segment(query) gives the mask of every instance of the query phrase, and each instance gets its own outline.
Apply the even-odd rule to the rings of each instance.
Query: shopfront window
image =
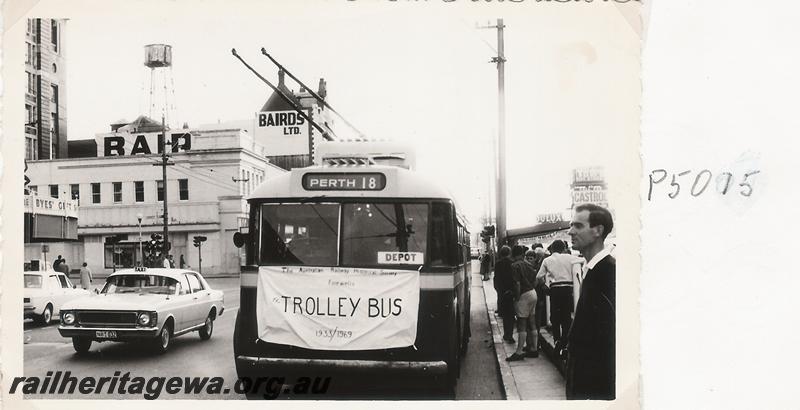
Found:
[[[124,268],[130,268],[135,267],[138,261],[138,245],[134,243],[119,243],[115,245],[105,244],[105,268],[113,268],[115,264],[117,269]]]

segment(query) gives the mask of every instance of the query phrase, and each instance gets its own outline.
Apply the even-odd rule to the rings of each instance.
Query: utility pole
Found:
[[[502,19],[497,19],[496,25],[492,26],[486,26],[481,28],[492,28],[497,29],[497,41],[498,45],[497,56],[491,59],[491,63],[496,63],[498,72],[498,142],[495,146],[497,151],[495,153],[496,167],[495,165],[496,191],[496,242],[497,246],[501,246],[505,243],[506,231],[506,173],[505,160],[506,148],[505,125],[505,102],[504,65],[506,61],[504,50],[504,30],[505,26]]]
[[[172,144],[167,142],[167,135],[164,115],[162,115],[162,126],[163,138],[160,144],[162,153],[161,164],[152,164],[155,166],[162,166],[163,205],[163,245],[162,254],[166,257],[168,253],[168,247],[170,247],[168,237],[168,208],[167,165],[174,165],[174,163],[168,163],[167,147],[172,147]]]
[[[162,147],[162,169],[163,191],[163,236],[164,244],[163,255],[168,255],[167,251],[169,246],[168,231],[168,195],[167,172],[167,155],[166,153],[168,144],[167,141],[167,134],[165,124],[165,118],[162,114],[163,149]]]

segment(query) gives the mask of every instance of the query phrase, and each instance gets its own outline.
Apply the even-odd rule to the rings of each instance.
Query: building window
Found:
[[[115,203],[117,203],[122,202],[122,183],[120,182],[113,182],[113,199]]]
[[[30,72],[27,72],[27,89],[28,93],[33,94],[37,93],[36,92],[36,75]]]
[[[53,198],[59,198],[59,186],[57,185],[49,185],[50,196]]]
[[[37,123],[36,107],[26,103],[25,107],[26,111],[27,121],[25,127],[25,132],[32,135],[37,135],[36,123]]]
[[[100,183],[93,183],[91,184],[92,192],[92,203],[97,204],[101,203],[101,188]]]
[[[51,100],[53,104],[57,105],[59,100],[59,92],[58,85],[54,84],[51,84],[51,89],[52,93]]]
[[[144,202],[144,182],[142,181],[136,181],[134,182],[135,192],[135,201],[138,202]]]
[[[37,153],[35,149],[36,143],[36,138],[32,137],[26,133],[26,138],[25,136],[26,144],[26,160],[37,160]]]
[[[40,34],[39,32],[41,28],[41,19],[32,19],[32,23],[31,32],[34,43],[39,44],[40,42]]]
[[[26,33],[28,34],[32,34],[33,30],[32,31],[33,24],[33,20],[31,19],[27,19],[27,29]]]
[[[78,206],[80,203],[80,193],[79,184],[72,184],[70,185],[71,199],[74,200],[78,201]]]
[[[182,200],[188,200],[189,196],[188,179],[180,179],[178,180],[179,184],[179,199]]]
[[[164,186],[163,181],[156,181],[157,185],[157,201],[163,201],[164,199]]]
[[[51,20],[51,42],[53,47],[53,51],[57,53],[59,52],[58,42],[59,38],[58,33],[58,24],[56,20]]]
[[[58,121],[58,117],[56,112],[51,112],[51,125],[50,132],[52,149],[51,150],[51,158],[60,158],[59,151],[59,137],[58,139],[59,132]]]
[[[26,51],[26,64],[29,65],[33,66],[34,65],[35,57],[35,45],[31,43],[27,42],[26,43],[27,48]]]

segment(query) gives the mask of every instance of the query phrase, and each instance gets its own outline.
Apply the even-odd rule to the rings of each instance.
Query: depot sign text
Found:
[[[124,136],[120,135],[108,136],[103,139],[103,156],[121,156],[143,154],[162,153],[164,145],[164,138],[163,134],[151,133],[153,134],[144,134]],[[191,133],[174,133],[169,136],[169,142],[171,146],[171,152],[187,151],[191,149]]]

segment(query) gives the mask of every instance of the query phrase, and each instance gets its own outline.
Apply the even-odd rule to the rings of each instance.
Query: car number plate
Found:
[[[117,338],[117,332],[115,331],[96,331],[96,337],[99,338]]]

